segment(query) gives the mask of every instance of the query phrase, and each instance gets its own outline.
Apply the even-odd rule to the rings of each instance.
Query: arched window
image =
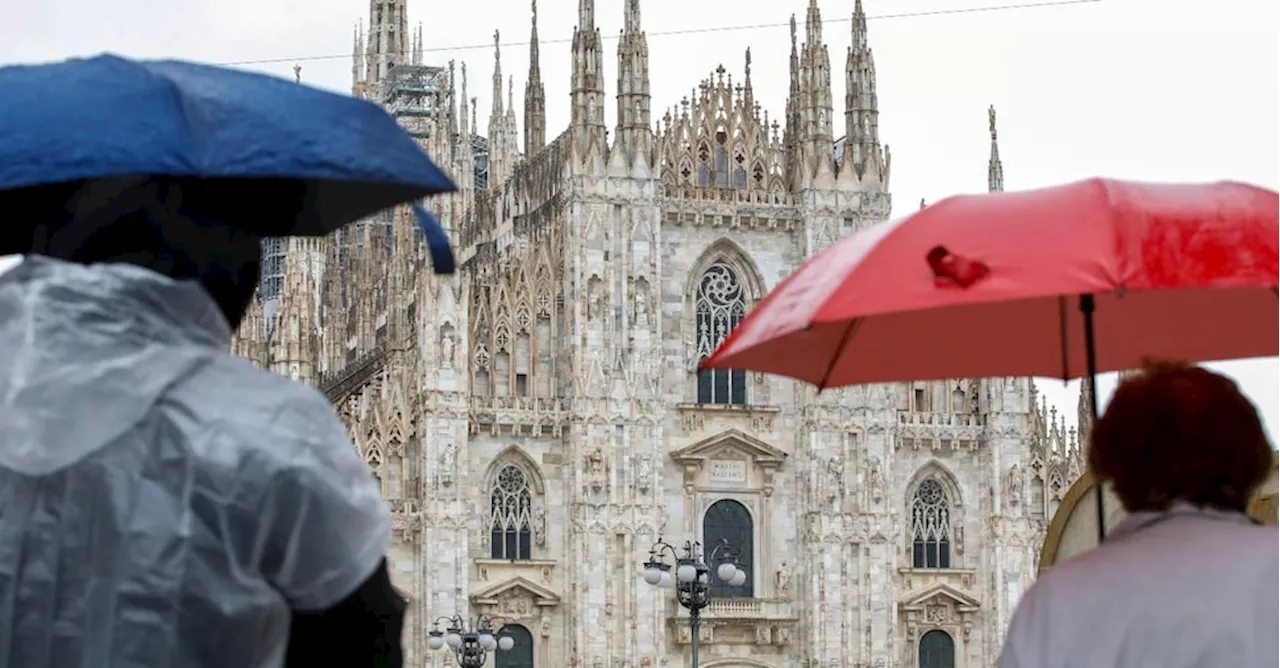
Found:
[[[522,560],[531,560],[531,519],[532,493],[527,476],[519,467],[509,464],[502,468],[495,479],[491,493],[490,525],[491,531],[491,557],[495,559]]]
[[[960,388],[958,387],[952,391],[952,412],[959,414],[965,412],[965,407],[966,399],[965,392]]]
[[[716,597],[752,597],[754,592],[753,553],[753,523],[749,511],[740,502],[729,499],[722,499],[710,505],[703,518],[703,544],[708,553],[706,557],[710,566],[711,596]],[[716,577],[715,572],[719,559],[710,559],[710,552],[723,541],[727,541],[739,566],[748,576],[743,585],[734,587]]]
[[[728,265],[718,263],[710,266],[704,273],[699,284],[696,299],[696,334],[697,356],[700,361],[710,356],[734,327],[742,321],[746,312],[745,290],[738,274]],[[746,405],[746,376],[744,371],[715,369],[700,372],[698,378],[698,403]]]
[[[510,636],[515,643],[509,651],[494,651],[495,660],[494,664],[495,668],[534,668],[534,651],[532,634],[526,627],[516,624],[505,624],[499,631],[499,636],[504,634]]]
[[[948,633],[937,629],[926,632],[919,641],[919,649],[918,664],[919,668],[954,668],[955,662],[955,652],[954,641]]]
[[[725,144],[728,135],[722,130],[717,132],[715,137],[717,144],[715,151],[715,186],[721,188],[729,187],[729,159]]]
[[[950,508],[949,501],[942,485],[935,479],[929,478],[921,482],[914,495],[911,512],[912,520],[912,563],[914,568],[950,568],[951,527]]]

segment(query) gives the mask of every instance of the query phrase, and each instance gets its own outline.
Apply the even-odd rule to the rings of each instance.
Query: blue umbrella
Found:
[[[262,236],[318,236],[401,203],[411,202],[426,237],[437,274],[453,272],[453,255],[441,226],[416,201],[426,196],[455,190],[454,184],[388,114],[374,104],[270,76],[179,61],[134,61],[111,54],[44,65],[0,67],[0,196],[0,204],[13,218],[34,220],[52,213],[39,207],[61,205],[30,196],[40,186],[132,175],[170,176],[183,184],[184,205]],[[23,252],[23,248],[0,248],[0,252]],[[11,207],[21,201],[24,211]]]

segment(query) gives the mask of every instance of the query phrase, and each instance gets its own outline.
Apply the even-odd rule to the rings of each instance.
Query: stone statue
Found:
[[[546,513],[545,508],[541,505],[537,505],[533,514],[532,531],[535,544],[539,547],[545,547],[546,543]]]
[[[1005,493],[1009,506],[1018,506],[1021,500],[1022,482],[1019,466],[1015,463],[1009,469],[1005,477]]]
[[[636,293],[634,300],[634,317],[637,324],[643,325],[648,324],[647,295],[640,293]]]
[[[776,574],[776,594],[780,597],[785,597],[790,596],[791,571],[787,563],[783,562]]]
[[[594,474],[604,474],[604,458],[601,449],[597,447],[587,456],[587,464],[588,471]]]
[[[441,353],[441,366],[445,369],[453,369],[455,361],[455,342],[452,334],[446,331],[442,337],[440,345]]]
[[[447,442],[441,452],[439,464],[440,466],[440,481],[443,486],[448,486],[452,484],[454,474],[456,467],[456,446],[451,442]]]
[[[871,463],[868,485],[870,492],[871,498],[874,502],[878,502],[884,498],[886,491],[887,483],[881,462],[878,458],[874,458]]]

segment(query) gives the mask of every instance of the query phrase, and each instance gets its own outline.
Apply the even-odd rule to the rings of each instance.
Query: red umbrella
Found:
[[[874,226],[843,239],[809,260],[762,300],[701,367],[746,369],[794,377],[822,388],[874,382],[1024,375],[1071,379],[1099,372],[1137,368],[1145,357],[1203,361],[1277,355],[1278,196],[1274,191],[1238,183],[1195,185],[1147,184],[1096,179],[1040,190],[953,197],[901,219]],[[1097,350],[1094,365],[1089,363],[1086,316],[1091,314]]]
[[[1093,179],[1041,190],[952,197],[902,219],[877,225],[841,240],[808,261],[765,297],[701,367],[754,370],[798,378],[823,388],[865,383],[994,376],[1092,377],[1098,372],[1137,368],[1146,357],[1206,361],[1277,355],[1279,199],[1274,191],[1240,183],[1150,184]]]

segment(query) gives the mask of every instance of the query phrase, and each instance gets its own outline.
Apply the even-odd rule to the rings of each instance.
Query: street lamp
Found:
[[[472,623],[458,615],[438,618],[434,623],[428,638],[428,648],[432,650],[447,648],[453,652],[460,668],[481,668],[485,663],[488,652],[496,650],[509,651],[514,647],[514,638],[502,630],[495,631],[492,627],[493,618],[482,614]],[[446,623],[446,630],[440,631],[441,621]]]
[[[711,596],[711,568],[707,562],[716,562],[715,575],[720,581],[735,587],[744,585],[748,576],[738,565],[733,549],[725,539],[721,539],[704,558],[702,543],[686,541],[683,547],[683,556],[661,539],[650,549],[650,559],[644,563],[643,580],[650,585],[662,588],[675,588],[678,603],[690,612],[689,622],[691,633],[691,668],[699,668],[699,633],[702,609],[709,605]],[[663,560],[664,553],[669,553],[676,564],[673,578],[670,565]]]

